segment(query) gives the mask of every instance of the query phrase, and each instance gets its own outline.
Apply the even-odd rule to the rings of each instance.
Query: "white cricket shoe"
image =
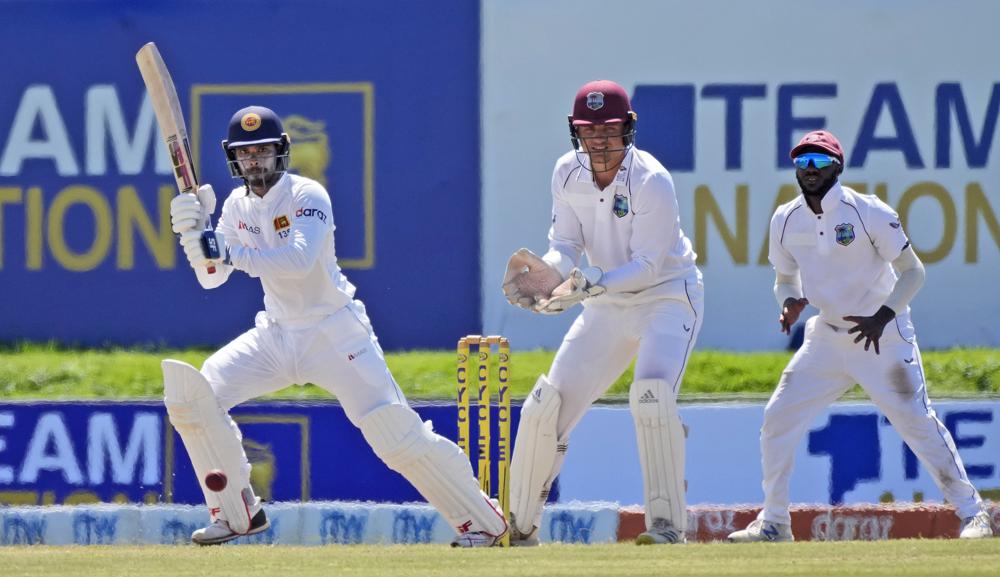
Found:
[[[790,542],[794,540],[790,525],[757,519],[748,525],[745,529],[733,532],[728,537],[728,541],[733,542]]]
[[[216,545],[224,543],[244,535],[251,535],[259,533],[268,529],[270,525],[263,508],[260,508],[251,520],[250,528],[245,534],[241,534],[233,531],[229,526],[226,520],[220,517],[216,517],[211,524],[192,533],[191,540],[196,544],[203,546]]]
[[[494,535],[480,531],[468,531],[457,536],[451,543],[451,547],[467,548],[490,547],[499,546],[503,535]]]
[[[653,520],[653,526],[638,536],[635,541],[637,545],[668,544],[683,544],[687,543],[685,534],[675,527],[669,520],[658,518]]]
[[[959,537],[963,539],[977,539],[993,537],[990,515],[985,511],[981,511],[975,515],[962,520]]]

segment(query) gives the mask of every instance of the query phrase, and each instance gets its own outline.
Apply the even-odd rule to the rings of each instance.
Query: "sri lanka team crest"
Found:
[[[843,223],[835,226],[836,240],[838,243],[844,246],[850,245],[854,241],[855,237],[854,226],[850,223]]]
[[[623,195],[617,194],[614,197],[614,201],[612,206],[612,210],[615,215],[620,218],[625,217],[629,211],[629,202],[627,197]]]

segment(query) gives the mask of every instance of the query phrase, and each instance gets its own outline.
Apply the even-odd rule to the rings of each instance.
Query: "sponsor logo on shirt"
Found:
[[[322,211],[318,209],[306,208],[299,208],[295,213],[295,218],[306,217],[318,217],[321,221],[326,222],[326,215]]]
[[[290,227],[290,221],[286,214],[278,217],[273,220],[274,230],[279,231]]]
[[[854,225],[850,223],[843,223],[835,226],[836,242],[844,246],[850,245],[855,239]]]
[[[890,227],[891,227],[895,229],[899,229],[901,225],[900,222],[891,222],[889,223]]]
[[[253,234],[260,234],[261,230],[260,226],[253,225],[249,225],[240,219],[238,226],[238,230],[245,230]]]
[[[366,347],[362,349],[353,353],[349,353],[347,356],[347,361],[352,361],[357,358],[367,353],[369,349]]]

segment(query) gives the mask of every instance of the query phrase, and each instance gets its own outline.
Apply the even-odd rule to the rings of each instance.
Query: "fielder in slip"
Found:
[[[223,147],[233,177],[242,182],[225,201],[213,236],[222,256],[211,259],[202,240],[201,214],[214,214],[216,199],[211,186],[201,186],[196,194],[180,194],[171,203],[171,221],[200,284],[208,290],[223,284],[236,269],[262,281],[265,309],[257,314],[255,326],[208,358],[200,371],[179,361],[163,360],[165,400],[171,422],[180,434],[198,475],[211,515],[211,524],[194,532],[191,540],[204,546],[265,530],[269,525],[261,503],[250,485],[250,466],[242,446],[240,433],[227,411],[245,401],[296,383],[310,382],[336,395],[351,421],[386,465],[403,475],[438,510],[458,534],[452,546],[475,547],[496,545],[507,530],[507,521],[480,490],[467,457],[454,442],[440,436],[411,409],[389,371],[362,302],[354,298],[355,288],[341,272],[335,257],[331,200],[322,184],[288,172],[290,143],[277,114],[266,108],[251,105],[233,115]],[[219,491],[209,490],[204,478],[217,468],[229,479]]]
[[[511,466],[511,545],[536,545],[542,510],[550,488],[563,463],[570,433],[587,410],[636,359],[635,379],[630,388],[630,406],[634,419],[644,480],[646,531],[637,538],[638,544],[685,543],[686,520],[684,431],[675,402],[687,361],[701,326],[704,290],[691,245],[681,229],[672,177],[653,156],[634,147],[636,118],[624,88],[611,81],[596,81],[585,84],[577,93],[569,126],[573,149],[556,162],[551,184],[553,207],[548,252],[540,259],[525,248],[516,252],[509,261],[503,289],[511,304],[546,314],[562,312],[580,301],[585,306],[561,344],[548,375],[541,375],[522,409]],[[579,268],[582,254],[586,253],[589,268]]]
[[[822,129],[805,135],[791,151],[802,196],[777,208],[770,225],[769,259],[777,273],[774,291],[781,312],[778,319],[782,331],[789,332],[807,303],[816,306],[820,313],[807,321],[803,343],[784,371],[766,408],[760,437],[765,500],[763,510],[747,528],[730,534],[729,541],[793,541],[789,508],[789,482],[795,450],[811,421],[858,382],[893,424],[961,518],[960,538],[992,537],[991,522],[978,493],[969,480],[950,433],[937,418],[928,397],[920,355],[908,304],[924,282],[925,269],[913,250],[896,213],[876,196],[860,194],[838,182],[844,167],[844,153],[837,137]]]

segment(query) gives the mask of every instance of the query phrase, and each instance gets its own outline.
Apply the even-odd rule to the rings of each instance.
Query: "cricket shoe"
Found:
[[[481,531],[468,531],[457,536],[451,543],[451,547],[466,548],[472,548],[500,546],[502,537],[506,534],[506,530],[502,535],[494,535]]]
[[[733,542],[790,542],[794,540],[790,525],[757,519],[748,525],[745,529],[733,532],[728,537],[728,541]]]
[[[686,535],[672,524],[668,519],[657,518],[653,520],[652,527],[638,536],[635,541],[637,545],[670,544],[686,544]]]
[[[525,533],[520,530],[517,525],[515,516],[512,512],[510,515],[510,545],[513,547],[534,547],[539,545],[538,527],[532,526],[531,530]]]
[[[965,539],[977,539],[994,537],[989,514],[985,511],[981,511],[974,516],[963,519],[961,523],[960,538]]]
[[[249,530],[243,534],[235,532],[230,528],[226,520],[216,516],[210,525],[193,532],[191,539],[194,543],[203,546],[216,545],[224,543],[244,535],[252,535],[265,531],[271,526],[262,507],[252,518]]]

